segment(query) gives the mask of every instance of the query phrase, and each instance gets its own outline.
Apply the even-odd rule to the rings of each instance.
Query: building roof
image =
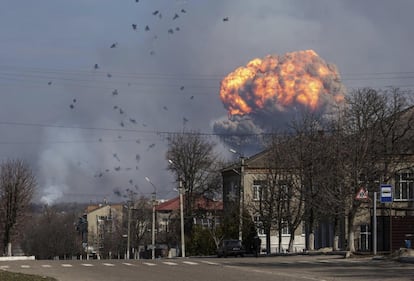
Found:
[[[90,213],[95,211],[101,208],[108,206],[114,209],[121,210],[122,210],[123,206],[123,204],[95,204],[91,205],[88,205],[85,210],[85,213],[89,214]]]
[[[195,209],[214,210],[223,210],[223,202],[221,201],[216,201],[208,198],[204,196],[199,196],[195,198],[195,202],[194,207]],[[156,208],[157,211],[175,211],[180,209],[180,202],[179,197],[175,197],[158,205]],[[183,197],[183,201],[185,201],[185,194]]]

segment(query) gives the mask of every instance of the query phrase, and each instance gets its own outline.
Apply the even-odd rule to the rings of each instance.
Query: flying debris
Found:
[[[116,171],[120,171],[121,169],[121,167],[119,166],[117,167],[115,167],[114,170]]]
[[[138,163],[140,160],[140,155],[138,154],[137,153],[135,158]]]
[[[107,75],[108,78],[111,78],[112,76],[109,72]]]
[[[99,68],[98,64],[95,64],[94,67],[94,69],[99,69]]]
[[[138,123],[137,122],[135,119],[129,118],[129,121],[134,124]]]
[[[190,98],[192,101],[194,98],[193,94]]]
[[[124,111],[120,108],[119,107],[119,112],[121,115],[124,114]]]
[[[118,139],[122,139],[122,136],[120,135],[119,134]]]
[[[179,15],[176,13],[173,18],[174,21],[176,19],[179,18]]]
[[[138,139],[137,141],[136,139],[136,143],[139,144],[142,142]]]
[[[160,12],[157,10],[156,10],[151,14],[156,15]]]
[[[181,9],[181,13],[186,13],[186,10],[185,9]]]
[[[133,184],[133,180],[131,179],[130,178],[129,182],[132,186]]]
[[[148,25],[146,25],[145,30],[145,31],[149,31],[150,29]]]
[[[123,123],[121,120],[120,125],[121,127],[125,127],[124,121]]]
[[[175,29],[176,31],[180,31],[180,27],[176,27]]]
[[[132,24],[132,26],[133,30],[137,30],[137,24]]]
[[[183,117],[183,122],[184,124],[188,122],[189,120],[185,117]]]
[[[48,85],[51,85],[52,83],[52,81],[50,81],[49,80]]]
[[[98,141],[101,142],[103,141],[102,138],[99,138]]]
[[[113,153],[113,157],[117,160],[119,161],[117,162],[120,162],[120,158],[118,157],[117,153]]]
[[[140,0],[135,0],[136,3],[140,2],[138,1]]]
[[[181,91],[184,90],[184,86],[181,86],[180,89]]]
[[[154,55],[155,53],[155,51],[151,50],[150,53],[150,55]]]
[[[106,169],[105,172],[110,172],[110,169]]]
[[[113,43],[110,47],[110,48],[114,48],[117,47],[118,43],[117,42]]]
[[[78,101],[75,99],[73,99],[73,103],[76,103]]]
[[[149,145],[147,151],[155,147],[155,143],[153,143]]]
[[[72,103],[69,107],[72,109],[74,109],[74,105]]]
[[[173,34],[174,32],[174,30],[173,29],[169,29],[168,32],[169,34]]]
[[[116,106],[115,104],[113,107],[114,110],[117,110],[118,108],[117,104]]]
[[[114,96],[118,95],[118,93],[117,89],[114,89],[112,92],[113,97]]]
[[[121,197],[121,191],[118,189],[114,189],[113,191],[114,195],[119,196],[117,197]],[[138,0],[135,1],[138,2]]]
[[[168,109],[168,107],[167,106],[163,106],[163,109],[167,111]]]
[[[147,124],[143,123],[142,125],[143,127],[147,127]]]
[[[223,18],[223,22],[229,21],[229,19],[230,18],[227,17]]]

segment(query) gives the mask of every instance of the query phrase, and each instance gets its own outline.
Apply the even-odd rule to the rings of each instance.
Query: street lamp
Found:
[[[182,181],[180,177],[179,176],[178,182],[179,180],[179,191],[180,211],[180,220],[181,240],[181,256],[184,257],[185,257],[185,238],[184,221],[183,202],[183,197],[184,189],[182,185]],[[168,159],[168,161],[171,165],[175,166],[175,164],[172,160]]]
[[[130,206],[131,201],[128,201],[127,204],[128,214],[127,231],[127,246],[126,259],[129,259],[130,257],[130,234],[131,214],[131,208],[132,210],[131,204]]]
[[[245,160],[244,156],[233,149],[229,149],[229,151],[235,154],[239,155],[240,159],[240,180],[239,209],[239,240],[241,240],[242,242],[243,237],[242,233],[243,225],[243,221],[244,193],[244,172]]]
[[[152,194],[152,259],[155,259],[155,215],[156,197],[156,187],[147,176],[145,179],[153,186],[154,190],[154,191]]]

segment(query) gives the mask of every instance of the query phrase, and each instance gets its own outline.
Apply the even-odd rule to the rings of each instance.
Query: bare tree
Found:
[[[0,169],[0,230],[2,237],[3,252],[11,256],[11,242],[14,236],[17,235],[22,226],[23,219],[33,195],[36,184],[35,178],[28,166],[22,160],[8,160],[1,165]]]
[[[203,194],[217,190],[220,186],[210,185],[212,179],[217,179],[217,162],[218,157],[214,152],[215,143],[207,140],[200,134],[196,132],[185,132],[171,135],[169,139],[169,146],[166,157],[170,160],[169,169],[175,173],[183,182],[183,186],[186,194],[185,199],[186,200],[185,204],[186,216],[190,215],[193,209],[193,203],[194,193]]]
[[[44,209],[41,215],[33,214],[33,217],[25,224],[25,232],[23,236],[22,248],[27,254],[36,256],[36,258],[43,259],[51,259],[57,256],[64,258],[69,258],[82,254],[82,240],[76,229],[75,223],[77,218],[76,214],[72,212],[60,212],[54,207],[44,206]]]
[[[338,128],[343,129],[344,143],[346,153],[343,166],[348,188],[346,192],[346,209],[348,221],[348,251],[355,251],[354,237],[355,227],[354,223],[355,217],[361,205],[360,201],[355,200],[355,195],[360,187],[364,186],[369,190],[374,191],[380,182],[387,183],[395,173],[397,167],[396,163],[400,162],[405,149],[410,148],[407,144],[407,134],[410,132],[414,116],[412,111],[404,111],[409,105],[405,97],[405,93],[397,89],[379,91],[369,88],[354,90],[346,99],[345,107],[338,118]]]

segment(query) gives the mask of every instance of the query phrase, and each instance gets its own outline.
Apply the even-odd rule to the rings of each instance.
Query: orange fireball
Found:
[[[230,115],[243,115],[264,110],[270,106],[279,111],[283,111],[286,107],[299,104],[314,110],[330,101],[340,102],[343,98],[344,88],[340,81],[340,77],[335,66],[328,64],[323,60],[312,50],[308,50],[289,53],[282,56],[270,55],[262,59],[258,58],[252,60],[245,66],[239,67],[224,78],[221,83],[220,96]]]

